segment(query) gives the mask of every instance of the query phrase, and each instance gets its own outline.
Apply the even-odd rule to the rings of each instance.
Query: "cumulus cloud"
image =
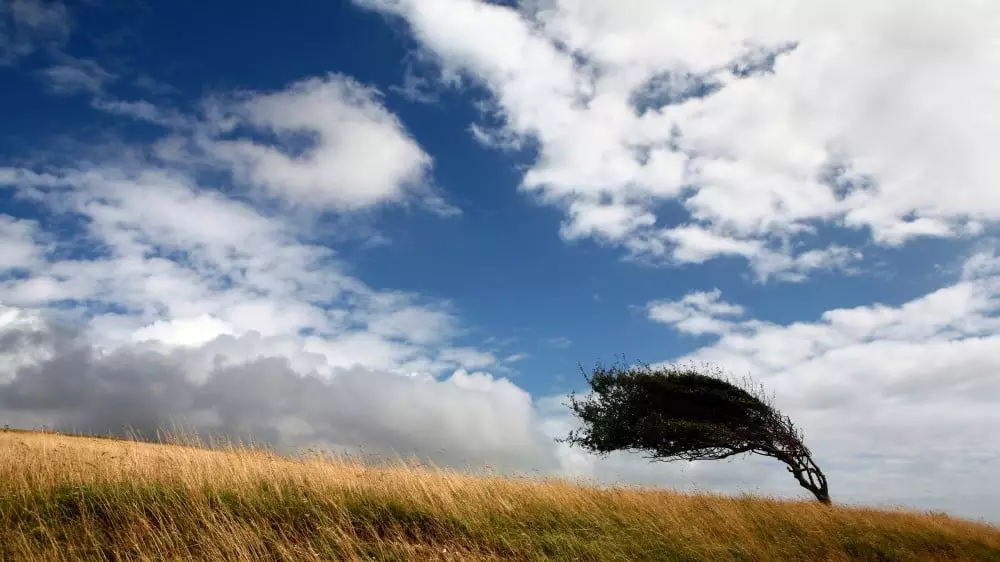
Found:
[[[556,462],[547,438],[539,430],[531,396],[507,381],[487,374],[459,370],[442,380],[428,375],[408,377],[383,371],[355,368],[339,370],[332,376],[297,373],[283,356],[263,357],[232,365],[215,367],[204,377],[192,378],[187,367],[191,359],[182,353],[133,345],[102,353],[75,332],[56,329],[44,322],[27,325],[7,319],[0,326],[0,358],[27,347],[46,348],[48,352],[32,362],[24,362],[0,381],[0,408],[7,423],[50,427],[103,434],[122,434],[129,428],[148,438],[176,426],[196,430],[203,436],[219,435],[273,445],[286,452],[305,447],[320,447],[341,452],[414,455],[450,466],[474,468],[488,464],[500,470],[551,470]]]
[[[382,203],[399,202],[411,191],[426,191],[431,159],[410,136],[398,119],[379,103],[377,91],[340,74],[300,81],[279,92],[251,94],[240,100],[227,100],[210,106],[208,126],[210,136],[202,140],[202,146],[210,155],[226,163],[239,180],[267,190],[298,205],[352,211]],[[245,133],[257,133],[256,139]]]
[[[992,276],[1000,276],[1000,257],[995,250],[985,250],[975,254],[963,264],[962,275],[964,279],[988,278]]]
[[[321,234],[285,207],[266,204],[238,189],[258,183],[275,195],[343,214],[432,194],[409,182],[425,172],[430,160],[389,112],[377,103],[375,93],[346,78],[334,76],[292,84],[285,92],[227,95],[206,104],[204,113],[170,119],[151,156],[139,145],[102,158],[79,157],[72,166],[43,163],[34,168],[0,167],[0,189],[9,190],[27,216],[0,215],[0,407],[5,423],[25,427],[52,426],[67,430],[123,433],[128,426],[149,436],[175,422],[205,433],[247,438],[285,448],[319,446],[352,451],[414,453],[456,467],[488,463],[497,468],[551,470],[557,465],[529,394],[510,382],[479,370],[498,364],[495,355],[459,338],[464,330],[451,303],[401,291],[374,289],[347,273],[334,245],[317,244]],[[223,191],[203,182],[204,170],[232,171],[235,189]],[[138,117],[169,115],[159,107]]]
[[[901,503],[932,504],[975,514],[989,497],[997,506],[1000,492],[990,476],[1000,465],[1000,447],[981,436],[1000,432],[996,397],[1000,395],[1000,360],[994,350],[1000,349],[1000,279],[995,252],[985,251],[968,258],[959,281],[898,306],[877,304],[825,311],[818,319],[781,325],[746,317],[744,308],[722,301],[720,291],[690,293],[678,301],[655,301],[648,305],[649,317],[685,333],[714,334],[718,340],[676,361],[718,364],[737,375],[751,374],[776,396],[778,406],[803,427],[820,464],[831,463],[830,480],[847,495]],[[1000,517],[994,508],[988,517]]]
[[[696,292],[688,294],[678,301],[654,301],[647,304],[648,317],[654,321],[672,325],[679,331],[686,333],[698,335],[705,334],[720,334],[728,332],[731,328],[733,322],[725,317],[741,316],[744,312],[742,307],[720,301],[721,291],[716,289],[710,292]]]
[[[0,248],[0,271],[7,270],[20,270],[29,269],[37,265],[44,251],[44,247],[40,245],[36,239],[40,234],[40,230],[36,221],[16,218],[6,215],[0,215],[0,238],[4,243]]]
[[[140,105],[94,97],[103,109],[158,122],[166,127],[151,147],[135,146],[97,157],[81,157],[76,166],[0,167],[0,189],[8,189],[27,206],[33,219],[1,215],[0,303],[24,309],[47,310],[87,332],[93,345],[109,349],[140,343],[166,349],[215,345],[223,361],[237,362],[265,355],[293,353],[292,364],[308,372],[361,367],[404,373],[440,373],[462,367],[473,369],[493,364],[495,358],[468,345],[457,346],[458,323],[448,303],[401,292],[373,290],[346,273],[333,247],[312,242],[321,232],[299,212],[251,196],[259,178],[274,182],[263,187],[273,195],[306,205],[306,213],[333,211],[346,215],[376,205],[422,200],[438,211],[446,208],[426,184],[410,184],[429,167],[430,159],[389,112],[377,103],[376,92],[342,76],[330,76],[291,84],[285,92],[228,94],[206,102],[200,114],[185,115],[149,104]],[[201,184],[205,170],[229,172],[235,181],[229,193]],[[257,337],[257,349],[231,343]],[[254,153],[264,160],[227,157]],[[210,366],[198,364],[203,377]],[[44,217],[44,227],[33,217]]]
[[[57,94],[92,93],[91,107],[115,115],[160,125],[166,133],[155,142],[152,153],[162,162],[191,169],[196,166],[215,169],[230,175],[235,186],[266,202],[279,202],[304,214],[328,212],[349,214],[379,206],[415,203],[444,217],[461,213],[445,201],[432,183],[432,160],[396,116],[381,104],[382,93],[340,73],[300,80],[275,91],[247,91],[223,93],[203,99],[197,112],[188,114],[146,99],[121,99],[104,90],[105,84],[118,78],[94,62],[60,55],[61,63],[39,71],[50,91]]]
[[[520,148],[525,138],[538,147],[537,157],[523,179],[522,188],[565,210],[564,238],[589,237],[625,248],[631,257],[682,263],[734,256],[749,260],[759,279],[803,280],[812,270],[851,268],[861,257],[857,250],[831,246],[816,235],[817,224],[847,231],[863,229],[875,244],[898,246],[916,237],[956,237],[978,232],[978,222],[995,223],[1000,217],[993,158],[1000,135],[1000,49],[1000,10],[993,2],[888,2],[875,8],[832,2],[684,2],[556,0],[524,3],[518,8],[471,0],[358,0],[359,4],[403,20],[428,58],[436,58],[446,84],[479,83],[492,94],[489,119],[500,119],[501,128],[483,139],[509,139],[492,146]],[[681,222],[661,210],[668,201],[679,204],[688,215]]]
[[[296,338],[303,333],[311,351],[325,356],[333,366],[365,365],[406,370],[404,365],[413,362],[424,370],[460,365],[469,353],[449,352],[436,359],[454,335],[455,320],[445,303],[430,302],[405,293],[375,291],[343,272],[331,247],[299,242],[300,230],[281,215],[267,215],[246,203],[228,198],[218,191],[201,189],[191,175],[181,170],[143,166],[132,168],[103,167],[38,174],[23,170],[3,170],[4,183],[15,186],[19,194],[75,233],[51,243],[43,240],[34,223],[12,218],[4,220],[4,258],[11,268],[21,266],[23,273],[0,280],[0,301],[9,305],[34,308],[59,307],[62,315],[83,315],[98,337],[108,344],[152,339],[176,345],[200,345],[224,335],[257,334],[266,339]],[[37,257],[49,251],[47,260]]]

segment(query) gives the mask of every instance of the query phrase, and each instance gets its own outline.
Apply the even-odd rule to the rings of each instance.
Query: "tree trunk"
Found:
[[[827,482],[826,477],[809,455],[804,455],[800,457],[785,457],[780,459],[788,465],[788,471],[792,473],[801,486],[811,492],[819,502],[825,505],[832,505]]]

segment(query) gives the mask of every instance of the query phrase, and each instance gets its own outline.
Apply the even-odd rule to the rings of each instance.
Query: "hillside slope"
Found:
[[[466,475],[399,464],[389,467],[315,457],[292,459],[253,449],[216,450],[34,432],[0,431],[0,560],[750,560],[1000,560],[1000,529],[941,516],[820,506],[814,502],[787,502],[756,498],[728,498],[628,489],[599,489],[561,481]]]

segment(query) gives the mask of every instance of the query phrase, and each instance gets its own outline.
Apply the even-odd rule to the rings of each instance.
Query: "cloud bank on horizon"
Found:
[[[354,17],[375,16],[409,52],[409,67],[391,70],[399,86],[356,77],[335,65],[265,87],[192,84],[184,92],[135,67],[108,68],[100,53],[80,55],[73,40],[84,32],[72,9],[56,1],[16,0],[0,3],[0,71],[60,103],[75,99],[87,126],[104,131],[99,142],[51,143],[24,154],[0,144],[0,422],[112,433],[128,426],[148,434],[177,420],[203,431],[264,440],[282,447],[314,446],[421,454],[439,462],[732,492],[746,490],[792,497],[800,493],[783,471],[762,459],[666,466],[619,454],[600,460],[552,441],[573,427],[561,396],[579,385],[539,386],[532,360],[579,362],[571,319],[531,347],[464,318],[462,311],[502,296],[485,290],[460,299],[366,282],[345,248],[360,241],[378,248],[387,210],[416,214],[431,223],[460,220],[475,189],[437,170],[455,158],[430,132],[446,126],[440,111],[469,114],[458,139],[497,156],[519,179],[501,187],[548,213],[547,231],[570,254],[588,242],[615,255],[614,269],[689,282],[682,295],[657,295],[630,303],[644,330],[698,342],[646,361],[717,363],[735,374],[752,373],[801,427],[829,477],[835,501],[906,504],[999,521],[1000,431],[1000,165],[1000,6],[982,2],[892,1],[873,6],[787,1],[526,0],[516,7],[474,0],[356,0]],[[868,276],[879,289],[809,315],[789,305],[775,315],[754,292],[816,286],[820,296],[846,279]],[[872,257],[904,252],[926,241],[941,245],[947,260],[911,255],[908,267],[936,272],[936,286],[887,304],[902,282]],[[699,272],[734,261],[745,275],[736,286]],[[635,324],[606,325],[609,344],[626,346]],[[543,314],[525,303],[522,323],[529,326]],[[384,93],[394,88],[411,102],[397,108]],[[595,309],[620,301],[590,293]],[[123,133],[109,122],[141,127],[142,134]],[[31,120],[11,134],[31,136]]]

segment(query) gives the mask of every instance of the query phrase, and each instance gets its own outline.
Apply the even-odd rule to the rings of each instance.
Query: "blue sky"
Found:
[[[576,367],[621,356],[650,362],[707,361],[762,380],[801,425],[844,500],[926,506],[997,519],[988,506],[1000,489],[945,489],[936,483],[957,470],[936,458],[946,449],[976,460],[960,467],[972,482],[1000,466],[1000,449],[969,437],[971,426],[1000,429],[992,397],[999,391],[1000,285],[996,240],[1000,208],[995,156],[1000,123],[996,52],[988,42],[1000,28],[998,10],[960,1],[946,8],[888,3],[885,10],[788,2],[777,16],[764,2],[479,2],[472,0],[242,3],[239,7],[190,2],[70,2],[6,0],[0,8],[0,328],[9,336],[1,349],[0,414],[16,425],[71,425],[104,431],[125,423],[149,428],[177,416],[207,431],[254,432],[284,444],[446,451],[449,463],[487,462],[574,476],[796,496],[798,492],[776,467],[756,461],[664,469],[624,455],[601,461],[551,442],[573,425],[558,401],[583,383]],[[279,394],[316,378],[330,403]],[[59,360],[69,351],[85,354],[86,374],[72,374]],[[147,407],[111,409],[137,397]],[[84,386],[89,400],[70,400]]]

